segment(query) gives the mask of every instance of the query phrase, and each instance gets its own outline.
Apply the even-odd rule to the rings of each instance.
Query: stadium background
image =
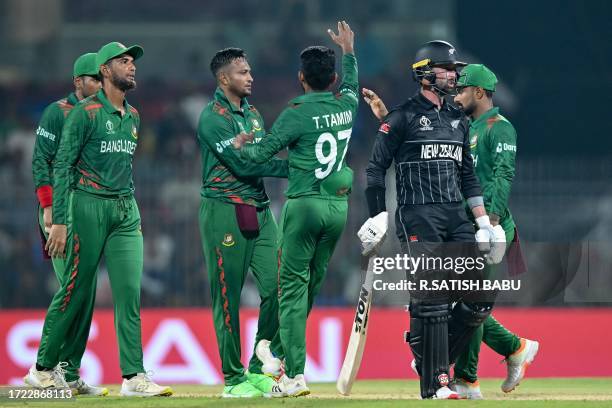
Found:
[[[145,55],[137,64],[138,89],[127,96],[140,111],[143,122],[134,167],[136,194],[140,206],[145,243],[145,266],[142,295],[145,348],[157,333],[192,333],[159,340],[149,351],[148,363],[167,375],[162,381],[194,381],[178,373],[208,366],[193,359],[198,343],[206,351],[212,372],[219,369],[209,312],[210,298],[197,224],[200,176],[200,163],[194,125],[215,86],[207,65],[217,49],[236,45],[247,51],[255,80],[250,101],[259,108],[269,128],[288,100],[301,92],[296,80],[299,50],[314,43],[332,45],[324,30],[346,18],[355,32],[361,84],[377,91],[389,105],[399,104],[416,90],[409,68],[417,45],[432,39],[446,39],[455,44],[463,61],[487,63],[501,80],[494,100],[519,131],[519,152],[511,206],[521,232],[530,270],[523,278],[523,292],[503,299],[502,321],[522,335],[546,338],[548,351],[535,375],[554,375],[554,363],[565,345],[564,331],[553,325],[568,323],[564,316],[573,315],[588,339],[591,353],[576,361],[573,375],[605,375],[600,359],[612,359],[603,342],[607,329],[591,324],[593,316],[610,321],[612,300],[612,257],[608,235],[612,228],[612,147],[609,114],[611,84],[609,44],[612,3],[601,1],[518,2],[495,4],[483,0],[453,1],[372,0],[368,2],[308,0],[219,2],[142,0],[101,2],[69,0],[1,0],[0,5],[0,287],[0,367],[0,384],[22,373],[33,361],[40,321],[57,285],[49,263],[42,258],[36,223],[36,203],[30,170],[35,126],[45,106],[72,90],[70,71],[75,57],[113,40],[144,46]],[[347,228],[332,261],[309,332],[312,374],[326,372],[322,377],[332,381],[347,338],[353,308],[361,278],[358,269],[358,244],[354,234],[367,215],[363,193],[365,168],[377,125],[365,104],[360,105],[347,158],[356,175]],[[379,294],[370,339],[368,377],[408,376],[409,351],[400,342],[407,319],[400,306],[406,301],[401,294]],[[103,265],[99,273],[96,320],[84,368],[92,380],[117,381],[116,352],[95,366],[96,350],[115,350],[112,328],[110,289]],[[398,331],[387,352],[406,354],[405,363],[386,371],[375,360],[376,326],[381,347],[385,329]],[[277,216],[283,203],[284,181],[265,181]],[[248,281],[243,294],[244,307],[255,307],[259,301],[253,284]],[[484,356],[484,374],[503,374],[492,353]],[[390,256],[398,251],[398,243],[390,238],[383,251]],[[244,320],[252,322],[253,311],[247,311]],[[208,383],[221,378],[207,373]],[[392,187],[387,202],[395,202]],[[155,350],[167,353],[155,360]]]

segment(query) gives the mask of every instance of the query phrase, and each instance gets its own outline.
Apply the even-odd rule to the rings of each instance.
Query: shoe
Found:
[[[153,382],[147,374],[143,373],[139,373],[130,379],[124,379],[122,383],[120,394],[122,396],[137,396],[141,397],[162,396],[170,396],[173,394],[173,390],[169,387],[161,386]]]
[[[222,398],[251,398],[262,397],[263,393],[250,382],[248,380],[243,382],[236,385],[225,386],[222,394]]]
[[[539,342],[521,338],[520,341],[521,344],[519,349],[505,359],[507,366],[507,376],[501,386],[502,391],[506,393],[513,391],[523,378],[528,365],[532,363],[539,349]]]
[[[104,387],[98,387],[88,384],[81,379],[83,378],[78,378],[76,381],[67,382],[68,386],[73,390],[73,395],[86,395],[101,396],[105,396],[109,394],[109,390]]]
[[[307,386],[303,374],[296,375],[294,378],[290,378],[285,374],[283,374],[275,386],[274,384],[269,396],[274,397],[296,397],[308,395],[310,394],[310,390]]]
[[[438,389],[433,397],[433,399],[461,399],[461,396],[456,392],[452,390],[449,387],[445,386]]]
[[[483,399],[483,395],[482,395],[478,381],[470,382],[462,378],[455,378],[449,387],[452,390],[458,393],[461,398],[472,399]]]
[[[68,388],[68,384],[66,382],[64,377],[65,373],[64,367],[68,364],[63,362],[57,365],[56,367],[51,370],[36,370],[36,363],[30,368],[28,373],[24,378],[25,384],[38,389],[57,388]]]
[[[256,388],[263,393],[264,397],[271,397],[272,387],[277,384],[277,381],[269,375],[262,374],[252,373],[247,372],[247,381]]]
[[[262,373],[268,375],[278,378],[282,375],[281,368],[281,360],[274,356],[270,349],[270,340],[261,339],[257,344],[255,351],[257,357],[262,363]]]

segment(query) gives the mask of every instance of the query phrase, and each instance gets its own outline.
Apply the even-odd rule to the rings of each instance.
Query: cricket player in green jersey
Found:
[[[61,280],[62,284],[52,301],[46,316],[36,364],[30,370],[28,377],[44,388],[56,386],[60,383],[54,380],[63,370],[59,368],[61,348],[68,336],[71,328],[90,298],[100,258],[104,255],[108,271],[114,303],[115,323],[119,347],[119,358],[123,379],[121,396],[143,396],[172,395],[172,389],[157,385],[144,373],[142,349],[140,314],[140,287],[143,264],[143,239],[141,231],[139,211],[133,195],[132,162],[137,144],[140,119],[138,111],[126,102],[125,93],[136,86],[134,61],[143,55],[143,49],[139,46],[126,47],[118,42],[111,42],[98,50],[96,62],[102,82],[102,89],[73,108],[66,119],[53,168],[53,220],[46,247],[51,257],[65,257],[65,266]]]
[[[217,52],[209,65],[218,85],[212,101],[205,107],[200,117],[197,135],[201,151],[202,167],[201,203],[199,221],[202,243],[211,289],[214,323],[225,382],[222,397],[258,397],[269,394],[276,381],[262,373],[262,363],[277,361],[273,371],[280,372],[280,362],[271,355],[269,339],[276,337],[277,349],[281,346],[278,337],[277,260],[277,225],[270,208],[262,177],[288,177],[288,168],[286,160],[273,160],[265,164],[255,164],[241,159],[231,145],[235,135],[242,132],[254,134],[256,142],[266,138],[263,118],[254,106],[249,104],[246,98],[251,92],[253,77],[244,51],[237,48],[227,48]],[[241,293],[248,269],[252,270],[261,299],[255,351],[246,373],[241,361],[239,309]]]
[[[241,156],[257,163],[266,163],[278,152],[288,147],[289,177],[286,202],[281,216],[279,282],[280,335],[285,361],[285,373],[270,393],[275,397],[308,395],[310,391],[304,379],[306,348],[305,342],[306,320],[324,278],[330,258],[345,226],[348,208],[348,198],[352,185],[352,171],[346,164],[346,155],[358,104],[357,64],[353,49],[354,34],[345,21],[338,23],[338,34],[328,30],[331,37],[342,49],[343,81],[336,94],[328,91],[337,79],[334,50],[321,46],[307,47],[301,54],[301,66],[298,76],[305,93],[289,102],[289,106],[280,115],[273,125],[269,134],[258,143],[244,144],[254,136],[241,133],[234,141],[234,147],[240,150]]]
[[[51,227],[52,219],[53,173],[52,169],[53,163],[61,137],[63,127],[66,116],[78,102],[96,93],[101,87],[96,64],[96,53],[86,53],[75,60],[73,68],[73,82],[75,90],[66,97],[50,104],[44,111],[36,131],[36,140],[33,154],[32,167],[35,188],[39,203],[39,223],[41,235],[44,243]],[[89,299],[85,302],[80,315],[74,322],[66,338],[71,340],[61,346],[60,361],[66,362],[65,372],[65,380],[68,386],[75,390],[79,395],[96,395],[103,396],[108,394],[108,389],[89,385],[80,378],[79,371],[81,360],[86,347],[94,307],[96,286],[94,283]],[[61,286],[65,267],[63,258],[56,257],[51,260],[56,277]],[[27,375],[25,379],[27,383],[30,379]],[[38,385],[33,381],[32,386]]]
[[[499,113],[499,108],[494,106],[492,98],[497,81],[495,74],[485,66],[480,64],[470,64],[463,69],[457,83],[458,94],[454,98],[455,102],[471,120],[469,133],[471,151],[474,158],[475,172],[479,180],[483,191],[484,203],[492,225],[501,225],[506,235],[506,243],[512,243],[516,237],[516,227],[508,206],[508,201],[515,170],[515,161],[517,149],[517,138],[515,129],[509,121]],[[498,322],[490,315],[475,333],[463,354],[457,359],[454,371],[456,391],[469,398],[483,398],[477,380],[478,355],[482,341],[499,354],[506,357],[507,369],[507,376],[501,386],[503,392],[511,392],[519,384],[525,373],[525,369],[534,359],[538,351],[539,342],[517,337]]]

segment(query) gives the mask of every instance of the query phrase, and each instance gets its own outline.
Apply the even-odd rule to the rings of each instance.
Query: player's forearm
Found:
[[[70,172],[70,166],[64,166],[60,162],[58,167],[57,163],[54,167],[53,200],[52,206],[53,210],[53,224],[66,224],[66,219],[68,196],[69,192]]]
[[[340,92],[345,91],[349,89],[353,92],[356,99],[358,100],[358,90],[359,86],[358,81],[358,74],[357,61],[355,56],[352,52],[350,53],[345,53],[342,58],[342,69],[343,81],[340,87]]]
[[[274,143],[270,143],[265,139],[257,143],[251,143],[243,145],[240,150],[240,154],[241,158],[257,163],[265,163],[268,161],[284,147],[280,144]]]
[[[511,187],[511,181],[501,178],[494,180],[485,190],[485,205],[489,213],[503,215],[507,211]]]
[[[264,164],[249,163],[242,166],[237,166],[233,172],[231,167],[230,170],[239,177],[263,177],[286,178],[288,177],[288,160],[281,160],[273,159]]]

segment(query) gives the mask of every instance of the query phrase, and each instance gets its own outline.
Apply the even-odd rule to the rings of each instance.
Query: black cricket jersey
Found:
[[[419,92],[403,104],[391,110],[379,128],[370,160],[366,170],[368,188],[385,188],[385,175],[392,162],[395,162],[397,199],[398,206],[440,203],[456,203],[468,198],[482,195],[479,183],[475,174],[469,143],[469,123],[462,111],[445,101],[440,109]]]

